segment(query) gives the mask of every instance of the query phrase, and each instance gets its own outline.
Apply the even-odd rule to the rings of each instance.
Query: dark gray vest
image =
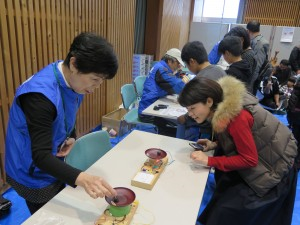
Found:
[[[243,104],[244,108],[250,112],[254,118],[254,123],[252,128],[252,132],[258,153],[259,161],[257,166],[255,167],[238,171],[245,182],[255,191],[258,196],[264,196],[268,191],[274,187],[281,181],[283,177],[287,175],[294,163],[294,159],[297,154],[297,147],[295,139],[289,129],[281,123],[270,113],[257,104],[258,102],[256,98],[246,93]],[[238,154],[232,138],[226,130],[223,132],[218,134],[218,140],[220,145],[223,149],[224,153],[228,156]]]

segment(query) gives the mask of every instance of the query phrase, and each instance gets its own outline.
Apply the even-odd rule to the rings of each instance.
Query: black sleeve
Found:
[[[155,80],[158,86],[162,89],[168,93],[168,95],[175,94],[175,90],[174,92],[172,85],[165,80],[161,74],[159,70],[158,69],[155,75]]]
[[[264,77],[262,84],[263,85],[262,88],[262,92],[264,96],[266,95],[270,95],[268,94],[270,93],[266,94],[265,91],[268,81],[268,78],[266,77]]]
[[[77,137],[76,132],[76,127],[74,127],[74,128],[70,134],[70,137],[75,139],[76,141]]]
[[[77,178],[81,171],[68,165],[58,158],[51,153],[52,147],[52,124],[55,119],[57,114],[56,109],[52,102],[48,99],[42,94],[38,93],[30,93],[19,96],[20,105],[25,115],[31,142],[32,158],[35,165],[37,167],[61,181],[66,183],[71,186],[76,187],[75,182]]]
[[[299,85],[295,85],[288,102],[288,111],[293,112],[294,112],[295,108],[300,108],[300,87]]]
[[[296,71],[300,69],[298,62],[298,57],[299,51],[298,47],[294,47],[290,55],[289,60],[290,63],[293,70],[293,71],[297,72]]]
[[[197,125],[198,124],[193,118],[188,115],[188,113],[187,113],[184,115],[185,119],[185,125],[186,127],[190,127],[194,125]]]
[[[276,94],[280,94],[279,89],[279,84],[277,79],[273,79],[272,83],[273,81],[273,94],[275,95]]]

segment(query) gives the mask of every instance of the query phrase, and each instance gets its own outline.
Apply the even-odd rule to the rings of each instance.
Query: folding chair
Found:
[[[157,132],[157,127],[153,124],[141,122],[138,116],[138,108],[135,108],[135,106],[137,99],[137,95],[133,84],[126,84],[121,87],[121,94],[124,108],[128,111],[124,116],[123,118],[124,120],[127,124],[138,125],[138,124],[143,125],[150,125],[156,128],[155,129]]]
[[[87,134],[81,137],[77,140],[76,141],[73,148],[70,153],[69,153],[65,159],[66,163],[74,167],[83,171],[84,171],[88,168],[104,155],[112,148],[112,146],[110,142],[110,138],[107,132],[102,130],[101,131],[97,131],[92,133]]]
[[[134,80],[135,89],[136,91],[138,100],[140,100],[140,97],[141,99],[143,93],[144,83],[146,79],[146,76],[137,76]]]

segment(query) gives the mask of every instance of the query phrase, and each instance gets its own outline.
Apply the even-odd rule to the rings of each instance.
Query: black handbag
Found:
[[[7,214],[9,212],[10,208],[12,205],[11,201],[10,201],[6,199],[1,195],[0,198],[0,218],[3,215]]]

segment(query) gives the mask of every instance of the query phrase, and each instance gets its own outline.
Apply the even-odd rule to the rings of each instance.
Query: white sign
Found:
[[[152,180],[154,179],[154,175],[153,174],[149,174],[144,172],[140,172],[138,173],[137,173],[135,177],[132,179],[134,180],[142,183],[151,184]]]
[[[280,41],[283,42],[292,42],[293,40],[294,32],[295,28],[293,27],[283,27],[282,33]]]

